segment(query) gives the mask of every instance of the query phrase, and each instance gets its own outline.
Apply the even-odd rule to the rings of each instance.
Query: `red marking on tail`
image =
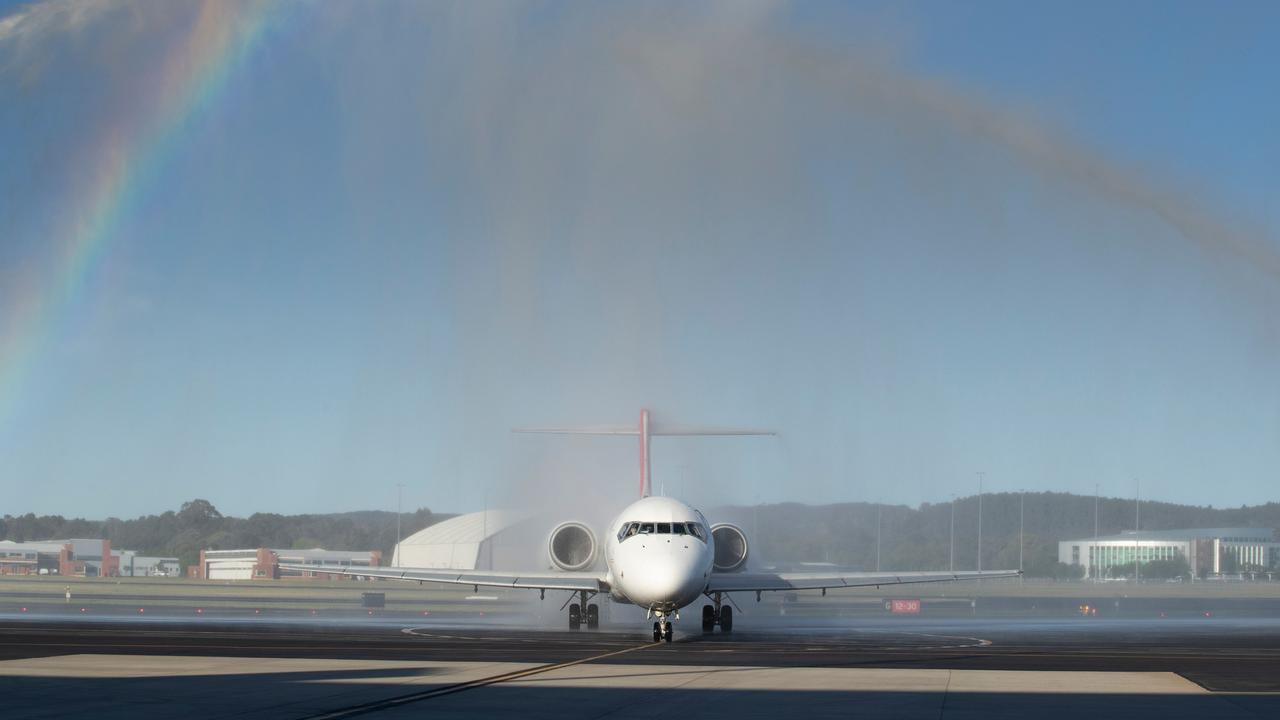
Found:
[[[647,496],[649,492],[648,484],[649,478],[649,415],[647,409],[642,409],[640,416],[639,436],[640,440],[640,460],[639,495],[642,499]]]

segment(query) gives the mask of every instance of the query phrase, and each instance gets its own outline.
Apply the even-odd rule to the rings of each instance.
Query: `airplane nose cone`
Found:
[[[648,542],[629,554],[624,572],[624,590],[632,601],[644,606],[685,604],[697,595],[702,585],[703,580],[698,563],[699,554],[694,549],[667,543],[664,538],[656,542]]]
[[[678,594],[686,579],[677,572],[678,568],[673,565],[664,564],[665,566],[654,567],[649,569],[641,575],[640,580],[647,595],[654,601],[666,600]]]

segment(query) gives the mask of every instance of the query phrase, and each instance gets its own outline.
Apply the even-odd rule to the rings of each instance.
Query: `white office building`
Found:
[[[1280,543],[1276,542],[1273,530],[1265,528],[1203,528],[1147,531],[1126,531],[1118,535],[1063,541],[1059,542],[1059,562],[1082,566],[1088,578],[1105,578],[1113,567],[1133,564],[1136,558],[1139,564],[1163,560],[1184,559],[1194,575],[1199,576],[1231,572],[1272,571],[1280,569]]]

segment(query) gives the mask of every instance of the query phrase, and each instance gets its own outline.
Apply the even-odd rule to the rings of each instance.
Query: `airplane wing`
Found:
[[[1013,570],[993,571],[869,573],[863,572],[828,573],[712,573],[706,592],[753,592],[820,589],[893,585],[1016,577],[1021,575],[1021,571]]]
[[[469,570],[440,570],[393,567],[360,567],[281,563],[279,568],[306,573],[372,577],[407,581],[503,588],[603,592],[609,589],[605,574],[593,572],[515,573]]]

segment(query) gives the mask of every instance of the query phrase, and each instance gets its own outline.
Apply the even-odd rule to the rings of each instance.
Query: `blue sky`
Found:
[[[634,492],[635,449],[624,441],[511,436],[514,425],[630,422],[642,406],[675,423],[773,427],[778,439],[659,440],[654,481],[699,503],[872,500],[917,504],[974,492],[979,470],[992,490],[1060,490],[1130,496],[1139,477],[1148,497],[1221,506],[1272,501],[1280,460],[1280,92],[1270,77],[1280,58],[1266,34],[1280,22],[1275,4],[1029,4],[1013,2],[670,6],[442,5],[402,3],[270,5],[264,33],[214,98],[193,112],[107,238],[80,291],[43,338],[0,427],[2,511],[133,517],[204,496],[231,514],[393,508],[399,482],[407,505],[461,512],[489,502],[618,503]],[[119,125],[146,143],[146,74],[187,39],[195,6],[115,5],[70,19],[36,5],[37,25],[0,24],[0,191],[0,323],[14,323],[20,300],[15,281],[45,289],[55,276],[49,229],[78,201],[97,131]],[[0,18],[34,11],[4,4]]]

